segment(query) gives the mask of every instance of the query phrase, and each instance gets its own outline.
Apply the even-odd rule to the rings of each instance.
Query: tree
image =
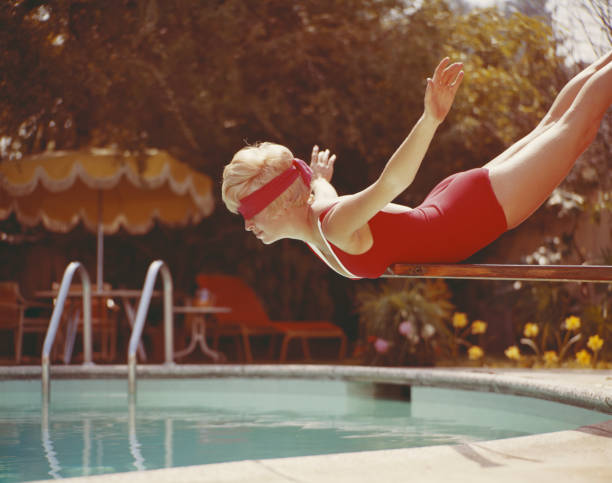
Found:
[[[313,143],[328,146],[338,154],[336,181],[340,192],[353,192],[373,181],[388,158],[422,112],[425,81],[444,54],[464,62],[467,75],[449,119],[443,124],[417,179],[401,200],[417,204],[434,184],[450,172],[482,164],[535,125],[565,79],[549,27],[522,14],[502,15],[493,9],[475,13],[461,13],[445,0],[412,3],[401,0],[302,0],[294,3],[283,0],[114,0],[102,3],[91,0],[6,0],[0,7],[0,149],[3,158],[23,156],[40,150],[115,145],[123,149],[162,148],[218,179],[223,166],[246,141],[270,140],[290,145],[297,156],[307,157]],[[222,266],[226,272],[243,274],[254,283],[262,272],[276,274],[261,286],[273,317],[288,317],[308,313],[349,312],[347,305],[336,307],[325,293],[347,293],[344,283],[301,248],[288,242],[264,250],[244,234],[241,221],[220,210],[214,217],[214,229],[207,225],[191,235],[192,271]],[[326,307],[306,307],[302,302],[305,293],[313,293]],[[118,280],[127,275],[125,267],[116,267]]]
[[[552,5],[553,14],[559,19],[555,34],[569,43],[579,40],[583,43],[587,42],[596,56],[601,55],[612,46],[612,0],[571,0],[562,5]]]

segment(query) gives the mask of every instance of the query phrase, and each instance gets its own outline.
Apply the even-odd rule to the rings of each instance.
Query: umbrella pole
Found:
[[[103,243],[103,226],[102,217],[103,213],[102,198],[102,190],[98,190],[98,214],[97,237],[97,280],[96,278],[97,291],[100,292],[103,286],[103,260],[104,256]]]

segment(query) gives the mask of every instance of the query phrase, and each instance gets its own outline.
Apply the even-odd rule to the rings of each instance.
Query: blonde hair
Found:
[[[222,186],[222,198],[229,211],[237,214],[241,199],[259,188],[290,167],[294,158],[292,152],[284,146],[269,142],[265,142],[243,148],[236,153],[230,163],[224,167]],[[273,216],[277,215],[285,208],[291,206],[299,206],[307,203],[310,193],[310,188],[303,183],[299,176],[286,191],[266,207]]]

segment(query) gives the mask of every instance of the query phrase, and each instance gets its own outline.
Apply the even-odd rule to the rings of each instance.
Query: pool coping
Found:
[[[523,396],[547,400],[612,414],[612,370],[554,370],[467,368],[414,368],[326,365],[200,365],[165,364],[161,365],[138,365],[137,378],[157,378],[170,377],[175,378],[204,377],[208,378],[227,377],[317,379],[338,380],[461,389]],[[125,378],[127,391],[127,365],[97,365],[51,366],[51,392],[53,379],[74,378]],[[0,370],[0,380],[13,379],[41,379],[41,366],[2,366]]]
[[[249,460],[93,476],[67,478],[72,483],[115,483],[119,482],[142,483],[261,483],[356,483],[378,481],[386,483],[403,482],[414,480],[424,483],[454,482],[489,483],[515,483],[519,481],[538,481],[608,483],[612,480],[612,419],[606,422],[565,431],[481,442],[426,447],[259,460]]]
[[[260,460],[251,460],[72,478],[70,482],[97,483],[135,482],[160,483],[172,482],[275,483],[300,482],[339,482],[404,481],[415,475],[420,482],[458,481],[515,483],[520,480],[608,482],[612,480],[612,419],[605,422],[568,431],[464,444]],[[551,370],[468,368],[402,368],[318,365],[173,365],[139,365],[137,371],[137,378],[188,377],[226,377],[324,379],[462,389],[525,396],[553,401],[612,414],[612,370]],[[51,366],[51,398],[53,393],[53,379],[78,378],[125,378],[127,392],[127,367],[122,365],[94,365],[90,366]],[[15,379],[40,379],[42,369],[38,366],[0,367],[0,380]]]

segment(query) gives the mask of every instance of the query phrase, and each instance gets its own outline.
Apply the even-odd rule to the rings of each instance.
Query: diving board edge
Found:
[[[390,266],[386,273],[381,276],[387,278],[434,278],[457,279],[504,280],[513,281],[550,281],[612,283],[612,266],[602,265],[516,265],[494,264],[404,264],[398,263]]]

